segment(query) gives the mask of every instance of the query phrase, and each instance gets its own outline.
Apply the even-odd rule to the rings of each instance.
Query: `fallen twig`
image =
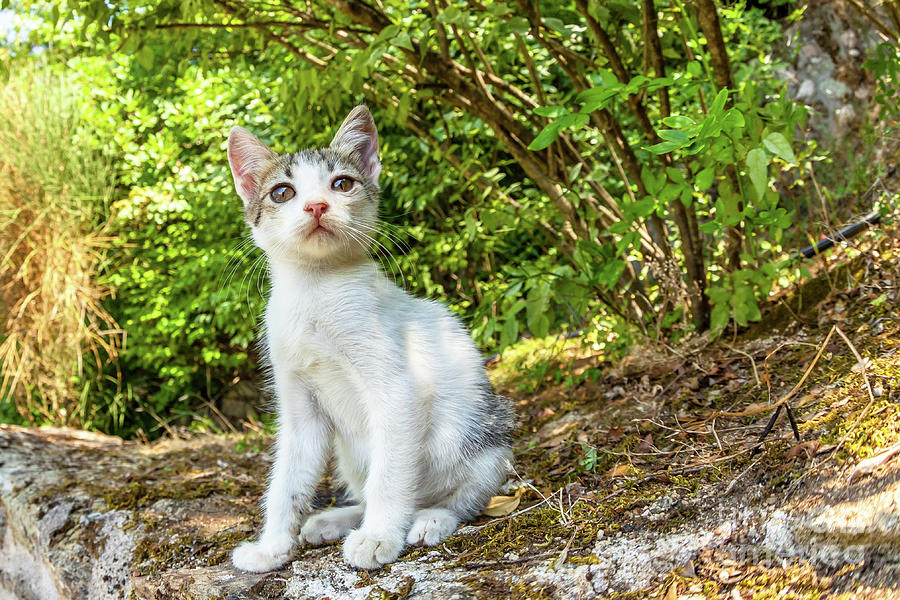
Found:
[[[889,462],[895,455],[900,454],[900,441],[874,456],[864,460],[857,464],[850,472],[848,476],[848,482],[852,482],[856,478],[871,473],[877,468]]]
[[[796,385],[786,394],[775,403],[761,407],[743,411],[730,412],[722,411],[714,411],[712,415],[706,419],[708,420],[719,417],[740,417],[751,416],[763,413],[781,406],[791,399],[803,385],[822,355],[832,335],[839,330],[835,324],[832,328],[821,345],[816,355]]]

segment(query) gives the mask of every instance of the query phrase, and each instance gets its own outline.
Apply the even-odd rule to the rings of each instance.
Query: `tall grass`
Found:
[[[84,360],[95,362],[97,368],[88,370],[98,374],[106,362],[115,361],[123,334],[100,301],[109,292],[95,281],[105,248],[104,223],[113,180],[111,167],[91,145],[80,116],[80,102],[75,87],[65,77],[45,70],[28,69],[13,73],[0,90],[0,196],[0,400],[12,404],[25,422],[81,426],[91,419],[85,404],[78,401],[86,383]]]

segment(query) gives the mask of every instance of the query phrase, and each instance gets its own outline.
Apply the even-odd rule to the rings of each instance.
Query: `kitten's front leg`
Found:
[[[365,510],[362,525],[346,537],[343,548],[344,559],[355,568],[374,569],[396,560],[405,546],[405,540],[416,506],[416,487],[422,430],[417,405],[407,394],[412,394],[410,386],[399,396],[394,389],[394,397],[383,394],[375,395],[370,404],[369,425],[371,440],[371,450],[369,471],[363,491]]]
[[[314,491],[325,465],[327,454],[329,428],[326,420],[320,413],[310,389],[292,373],[281,373],[274,367],[276,390],[279,406],[279,425],[276,438],[275,457],[263,503],[264,521],[262,533],[258,541],[243,543],[235,549],[232,558],[234,566],[244,571],[263,572],[279,568],[288,561],[297,540],[300,512],[309,510]]]

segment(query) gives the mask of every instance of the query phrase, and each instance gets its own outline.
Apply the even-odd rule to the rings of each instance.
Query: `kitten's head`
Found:
[[[378,135],[369,109],[361,105],[353,109],[343,122],[329,147],[279,156],[245,129],[236,126],[231,130],[228,142],[228,157],[238,194],[243,200],[245,217],[251,228],[254,240],[270,257],[294,262],[327,264],[352,261],[364,258],[376,226],[379,191],[378,182],[381,166],[378,156]]]

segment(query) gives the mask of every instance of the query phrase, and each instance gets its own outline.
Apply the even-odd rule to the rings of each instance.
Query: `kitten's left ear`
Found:
[[[349,155],[356,160],[366,176],[376,183],[381,171],[381,165],[378,154],[379,148],[377,129],[371,114],[366,105],[359,105],[353,109],[345,119],[331,143],[331,148]]]
[[[259,189],[261,170],[266,162],[277,158],[277,154],[270,149],[247,130],[236,125],[231,131],[228,140],[228,157],[237,192],[245,204],[257,200]]]

